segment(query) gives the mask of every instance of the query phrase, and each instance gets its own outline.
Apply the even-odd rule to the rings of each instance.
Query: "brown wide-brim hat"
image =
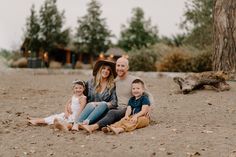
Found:
[[[93,76],[97,76],[96,75],[102,65],[106,65],[111,67],[111,72],[113,73],[114,79],[117,75],[116,70],[116,66],[115,62],[108,60],[98,60],[95,64],[93,70]]]

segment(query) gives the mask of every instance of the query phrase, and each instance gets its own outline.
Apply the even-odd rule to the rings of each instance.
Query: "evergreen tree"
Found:
[[[187,31],[187,36],[184,43],[192,45],[200,49],[204,49],[207,46],[211,46],[213,43],[213,0],[192,0],[185,4],[187,9],[184,14],[184,20],[181,24],[181,27]]]
[[[133,16],[128,24],[128,26],[122,25],[121,37],[120,38],[118,42],[118,45],[127,51],[131,50],[133,48],[139,49],[143,47],[146,47],[155,43],[158,41],[158,31],[157,27],[153,26],[151,26],[151,20],[145,20],[144,17],[144,12],[141,8],[137,7],[132,10]]]
[[[32,4],[31,11],[31,15],[27,18],[26,23],[26,28],[25,37],[24,37],[28,44],[27,43],[26,47],[27,45],[26,50],[29,50],[36,53],[39,51],[41,44],[40,46],[39,36],[40,26],[38,17],[35,10],[35,6],[33,5]]]
[[[56,4],[57,1],[55,0],[45,0],[45,2],[41,8],[40,9],[40,22],[41,26],[40,33],[40,39],[42,43],[42,48],[47,51],[50,52],[50,50],[54,47],[59,45],[63,47],[64,46],[66,46],[69,42],[69,29],[63,30],[62,29],[64,22],[64,11],[60,12],[58,10]]]
[[[103,52],[107,50],[111,42],[110,39],[111,35],[112,36],[106,25],[105,18],[101,18],[101,14],[102,12],[100,9],[101,6],[99,2],[95,0],[91,0],[88,4],[87,14],[84,16],[78,19],[78,26],[76,35],[75,44],[77,45],[79,52],[89,53],[93,55],[97,55],[101,52]]]

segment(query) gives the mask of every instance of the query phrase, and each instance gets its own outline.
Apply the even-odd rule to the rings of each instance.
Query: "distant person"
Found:
[[[95,130],[105,127],[108,125],[110,125],[118,121],[125,116],[125,114],[129,98],[132,96],[131,93],[131,84],[137,77],[128,74],[129,64],[128,59],[124,57],[121,57],[117,60],[116,65],[116,69],[117,77],[115,81],[116,83],[116,93],[118,102],[118,106],[119,105],[117,109],[113,109],[109,110],[107,114],[104,117],[94,124],[90,125],[82,125],[82,129],[86,130],[87,132],[91,133]]]
[[[111,131],[116,134],[118,134],[124,132],[128,132],[132,131],[136,129],[142,128],[148,126],[150,122],[150,119],[148,115],[147,114],[149,111],[150,105],[150,101],[147,95],[144,95],[145,88],[144,83],[141,79],[135,79],[132,83],[132,94],[133,96],[129,99],[128,106],[126,110],[125,116],[119,121],[105,128],[107,132]]]
[[[114,78],[116,77],[115,64],[114,62],[106,60],[100,60],[95,63],[93,70],[93,75],[94,77],[88,81],[87,82],[87,94],[88,92],[87,98],[89,103],[86,106],[80,115],[77,119],[72,129],[74,130],[78,130],[78,124],[87,125],[95,123],[98,119],[102,117],[108,111],[117,107],[117,100],[115,86]]]
[[[56,127],[59,129],[67,130],[71,129],[72,125],[75,121],[76,117],[78,117],[81,113],[85,106],[87,102],[86,97],[83,93],[85,89],[85,83],[84,81],[76,80],[74,81],[73,82],[73,93],[72,97],[68,100],[66,105],[65,110],[63,113],[52,115],[48,117],[44,118],[27,118],[29,119],[28,122],[33,125],[46,124],[48,125],[55,124],[55,128]],[[65,124],[62,126],[59,124],[61,123]]]

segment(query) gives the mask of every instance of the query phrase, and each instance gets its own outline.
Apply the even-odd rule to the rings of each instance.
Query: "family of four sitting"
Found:
[[[85,82],[78,80],[73,81],[73,95],[67,103],[65,107],[65,111],[63,113],[54,115],[44,118],[29,118],[28,122],[33,125],[44,124],[54,124],[55,128],[62,130],[75,130],[82,129],[90,133],[96,130],[100,129],[105,133],[112,132],[115,134],[131,131],[136,129],[148,126],[150,121],[149,115],[152,96],[147,91],[144,83],[141,79],[128,74],[129,65],[128,60],[121,56],[116,63],[106,60],[100,60],[96,62],[93,71],[93,78]]]

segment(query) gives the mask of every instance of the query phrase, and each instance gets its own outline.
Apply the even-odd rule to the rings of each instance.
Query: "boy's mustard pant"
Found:
[[[127,120],[123,118],[119,121],[111,125],[113,127],[119,128],[123,128],[126,132],[132,131],[136,129],[142,128],[148,126],[150,122],[150,118],[146,116],[144,116],[138,117],[137,121],[138,122],[134,123],[129,120],[133,117],[131,115],[128,120],[127,118]]]

